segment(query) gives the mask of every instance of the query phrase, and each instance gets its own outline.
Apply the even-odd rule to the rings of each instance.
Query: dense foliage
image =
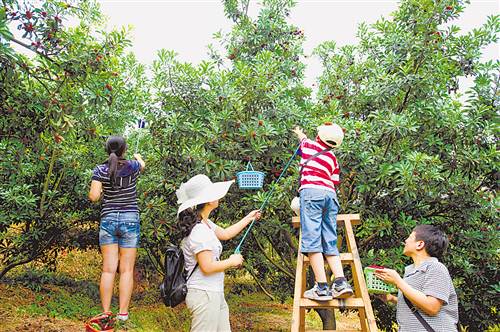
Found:
[[[129,44],[126,31],[102,32],[102,19],[93,1],[66,3],[53,1],[35,2],[30,7],[15,1],[5,1],[0,14],[0,136],[0,251],[2,275],[15,266],[31,261],[54,262],[61,248],[97,245],[98,206],[91,206],[85,196],[93,166],[105,158],[102,148],[103,138],[110,133],[126,133],[132,146],[138,140],[148,166],[139,184],[143,246],[153,265],[161,272],[163,248],[179,241],[176,231],[176,187],[197,173],[205,173],[215,181],[231,179],[250,162],[255,169],[266,172],[264,191],[243,191],[234,186],[212,218],[219,224],[228,225],[259,206],[298,144],[290,129],[299,124],[312,139],[317,124],[333,120],[346,128],[346,137],[338,155],[342,169],[339,196],[343,212],[360,212],[364,223],[356,230],[363,263],[391,266],[401,271],[410,262],[401,255],[401,243],[417,223],[436,223],[449,235],[451,246],[443,261],[449,268],[459,296],[461,324],[477,329],[499,322],[497,313],[498,275],[498,183],[497,120],[499,104],[499,61],[481,62],[481,48],[497,40],[500,27],[498,16],[491,17],[484,25],[464,35],[452,23],[464,9],[463,1],[402,1],[392,20],[382,19],[370,26],[359,26],[359,43],[338,48],[333,41],[320,44],[315,52],[325,66],[315,93],[303,84],[303,31],[287,22],[294,1],[264,1],[257,17],[247,15],[249,1],[224,0],[225,15],[234,23],[231,32],[215,34],[217,45],[210,47],[209,59],[197,65],[179,62],[173,51],[160,50],[148,77],[143,66],[124,50]],[[262,219],[244,245],[245,269],[262,290],[281,301],[292,295],[298,234],[291,228],[289,202],[297,192],[297,161],[278,185]],[[374,300],[380,327],[388,328],[395,319],[393,309]],[[130,130],[138,117],[146,117],[148,130]],[[466,92],[458,85],[461,77],[474,77],[473,86]],[[32,52],[29,57],[13,50],[9,43],[15,43]],[[66,16],[78,21],[72,28],[61,25]],[[226,254],[232,253],[238,239],[224,244]],[[13,26],[23,33],[21,38],[12,36]]]
[[[100,14],[95,4],[85,2],[65,3],[54,1],[26,3],[8,0],[0,11],[1,52],[0,57],[0,111],[2,115],[0,122],[0,251],[2,266],[0,277],[14,267],[37,259],[47,262],[54,262],[61,248],[79,246],[96,245],[96,237],[88,231],[96,228],[98,212],[88,202],[86,192],[89,181],[91,165],[103,160],[103,135],[123,131],[141,105],[139,84],[142,77],[142,66],[136,63],[133,56],[124,56],[124,50],[129,44],[125,31],[91,32],[100,26]],[[67,16],[78,22],[72,27],[63,27],[62,23]],[[14,52],[10,45],[15,43],[27,52]],[[14,37],[9,27],[18,27],[20,37]]]

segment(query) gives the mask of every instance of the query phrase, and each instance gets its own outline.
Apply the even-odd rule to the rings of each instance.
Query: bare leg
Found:
[[[324,265],[324,261],[323,254],[321,253],[309,253],[308,255],[310,262],[312,268],[315,276],[315,281],[318,282],[326,282],[326,274]]]
[[[340,256],[326,255],[326,258],[331,270],[334,275],[335,278],[344,277],[344,274]]]
[[[106,312],[110,311],[111,301],[113,292],[114,280],[117,268],[118,262],[118,244],[102,245],[101,250],[103,257],[103,269],[100,282],[100,294],[103,311]]]
[[[120,272],[119,293],[119,302],[120,308],[119,313],[128,313],[128,308],[129,306],[133,288],[133,277],[137,248],[120,248],[120,264],[119,268]]]

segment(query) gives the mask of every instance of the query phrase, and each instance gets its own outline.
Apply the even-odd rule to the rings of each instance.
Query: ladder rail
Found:
[[[355,283],[355,289],[361,293],[361,297],[365,304],[364,313],[360,313],[361,322],[367,322],[367,327],[366,331],[374,332],[378,331],[371,303],[366,284],[359,254],[356,243],[352,226],[350,221],[345,221],[346,238],[348,249],[353,256],[353,264],[354,266],[353,275]],[[362,323],[362,329],[364,324]]]
[[[344,239],[346,242],[347,252],[339,254],[343,265],[350,265],[354,281],[354,287],[355,297],[344,299],[334,299],[330,301],[319,302],[306,299],[302,297],[306,287],[306,274],[309,263],[308,257],[302,254],[299,247],[297,253],[297,263],[291,329],[292,332],[305,332],[305,310],[311,308],[351,308],[357,310],[360,320],[361,331],[366,332],[376,332],[378,331],[365,280],[352,226],[361,224],[359,214],[341,214],[337,216],[337,225],[344,229],[345,235],[339,234],[339,246]],[[292,217],[292,226],[296,228],[300,227],[300,217]],[[301,234],[299,234],[299,244],[301,239]]]

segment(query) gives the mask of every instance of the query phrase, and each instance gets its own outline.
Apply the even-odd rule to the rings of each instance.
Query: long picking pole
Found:
[[[262,211],[268,203],[270,198],[272,195],[276,186],[276,185],[280,180],[294,159],[300,149],[300,144],[299,144],[294,153],[287,163],[277,180],[271,185],[271,189],[267,195],[266,196],[264,201],[258,210]],[[255,218],[248,227],[239,243],[234,252],[236,254],[240,254],[240,249],[242,245],[248,234],[252,228],[255,222]]]

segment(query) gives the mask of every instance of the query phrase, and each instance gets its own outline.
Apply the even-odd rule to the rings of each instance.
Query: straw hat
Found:
[[[182,184],[176,192],[179,206],[177,214],[189,208],[196,206],[200,204],[214,201],[220,199],[226,195],[230,187],[234,182],[234,180],[222,182],[213,183],[206,175],[198,174]]]

